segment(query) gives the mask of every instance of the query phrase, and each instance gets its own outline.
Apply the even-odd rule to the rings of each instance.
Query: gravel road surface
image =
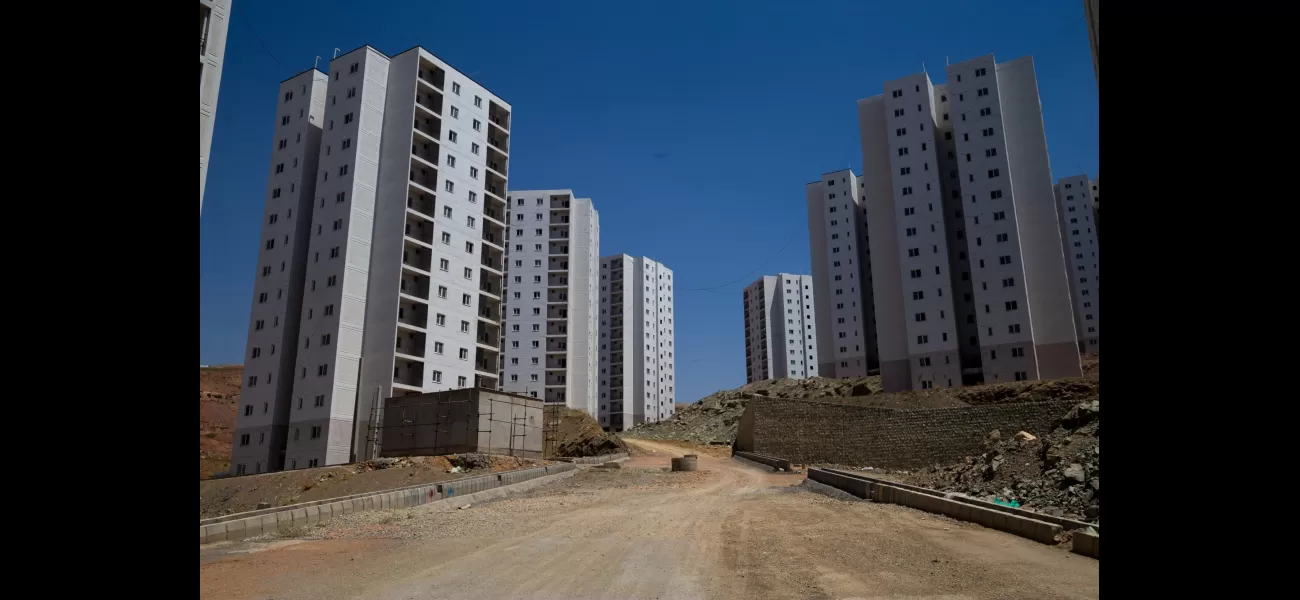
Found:
[[[524,494],[451,511],[422,507],[358,513],[300,533],[299,538],[216,544],[200,548],[200,595],[210,599],[404,599],[429,598],[636,599],[903,598],[1096,598],[1099,594],[1099,562],[1011,535],[903,507],[836,498],[812,491],[799,474],[780,474],[733,459],[700,454],[698,473],[667,473],[669,458],[683,454],[681,447],[654,441],[629,439],[640,453],[617,470],[590,470]]]

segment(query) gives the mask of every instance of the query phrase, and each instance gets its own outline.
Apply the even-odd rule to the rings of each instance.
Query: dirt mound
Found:
[[[945,491],[960,492],[987,500],[999,499],[1019,501],[1023,508],[1071,518],[1099,523],[1099,489],[1100,471],[1099,448],[1099,400],[1095,398],[1078,404],[1054,424],[1051,433],[1031,432],[1037,439],[1016,439],[1017,432],[992,431],[985,441],[986,452],[954,465],[930,467],[901,477],[908,482]]]
[[[562,408],[562,416],[556,436],[555,451],[557,457],[583,457],[603,455],[628,451],[627,445],[619,438],[603,431],[598,421],[584,411],[566,408]]]
[[[228,472],[233,442],[233,438],[243,376],[243,365],[200,367],[200,479]]]
[[[383,458],[347,465],[314,468],[200,481],[200,519],[256,509],[258,502],[269,502],[273,507],[296,503],[461,478],[468,474],[495,472],[551,464],[547,461],[499,455],[463,454],[462,455]],[[467,471],[451,473],[454,463],[476,467]]]
[[[833,379],[816,377],[804,379],[780,379],[755,382],[733,390],[719,391],[679,410],[671,419],[657,423],[643,424],[622,433],[626,436],[652,439],[681,440],[699,444],[731,444],[736,436],[739,419],[751,398],[757,396],[780,398],[812,398],[831,399],[873,395],[881,390],[879,377],[856,379]]]
[[[967,387],[950,390],[935,390],[946,393],[968,405],[976,406],[1015,403],[1038,402],[1054,400],[1083,400],[1095,397],[1099,394],[1099,381],[1095,379],[1086,379],[1072,378],[1054,380],[1002,383]]]

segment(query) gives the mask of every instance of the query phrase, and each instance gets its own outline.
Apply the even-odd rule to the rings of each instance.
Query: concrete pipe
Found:
[[[672,458],[672,471],[676,471],[689,472],[697,470],[697,457],[693,455],[690,455],[679,458]]]

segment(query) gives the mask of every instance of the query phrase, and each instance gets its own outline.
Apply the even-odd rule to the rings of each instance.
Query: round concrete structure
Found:
[[[696,471],[698,467],[698,457],[695,455],[687,455],[680,458],[672,458],[672,471],[678,471],[687,472]]]

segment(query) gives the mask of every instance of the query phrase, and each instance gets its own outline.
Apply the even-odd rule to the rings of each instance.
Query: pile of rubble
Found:
[[[640,425],[625,432],[624,436],[652,439],[689,441],[693,443],[729,445],[735,440],[739,421],[750,399],[756,396],[779,398],[834,398],[864,396],[880,392],[879,377],[855,379],[834,379],[815,377],[804,379],[781,379],[760,381],[732,390],[719,391],[679,410],[672,418],[665,421]]]
[[[556,435],[554,452],[556,457],[586,457],[628,452],[627,444],[617,437],[603,431],[599,423],[591,416],[584,411],[565,408]]]
[[[962,493],[989,501],[1016,502],[1023,508],[1053,515],[1099,523],[1100,458],[1099,453],[1099,400],[1093,399],[1076,405],[1052,426],[1052,432],[1036,436],[1031,432],[1020,432],[1012,436],[994,430],[985,441],[985,453],[954,465],[929,467],[907,475],[908,482],[945,491]]]

